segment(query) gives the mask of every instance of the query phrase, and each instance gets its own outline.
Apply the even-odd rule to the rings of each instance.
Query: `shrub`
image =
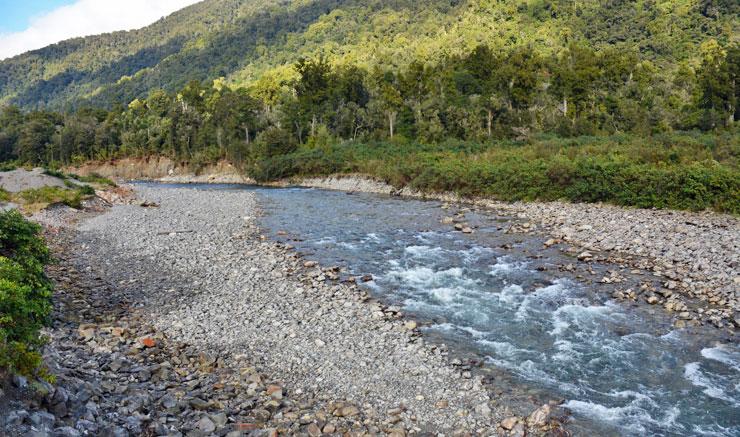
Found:
[[[253,150],[254,157],[258,159],[270,158],[291,153],[297,150],[297,146],[291,134],[287,130],[274,126],[272,126],[259,133],[254,143]]]
[[[46,204],[61,203],[76,209],[80,209],[83,196],[87,194],[85,191],[89,192],[92,187],[86,186],[88,188],[67,189],[56,187],[46,186],[41,188],[25,190],[16,194],[15,197],[19,198],[26,204]]]
[[[434,145],[405,141],[362,143],[349,142],[312,150],[304,150],[259,160],[252,174],[259,182],[296,176],[318,176],[336,173],[361,172],[385,181],[397,187],[408,185],[421,191],[451,191],[470,196],[487,196],[506,201],[527,200],[568,200],[576,202],[610,202],[618,205],[696,210],[710,209],[740,215],[740,172],[738,165],[740,146],[736,134],[714,135],[691,133],[664,133],[646,138],[625,134],[563,138],[546,134],[523,141],[508,140],[484,143],[456,140],[449,140]]]
[[[47,323],[51,308],[51,285],[44,273],[44,267],[51,259],[47,248],[40,236],[41,227],[26,220],[17,210],[0,213],[0,369],[29,376],[37,375],[46,376],[45,371],[41,367],[41,356],[39,350],[44,343],[38,330]]]
[[[101,175],[97,173],[93,172],[88,175],[84,176],[77,175],[72,173],[68,174],[68,176],[77,180],[81,182],[97,184],[102,185],[107,185],[111,187],[116,187],[117,185],[114,181]]]

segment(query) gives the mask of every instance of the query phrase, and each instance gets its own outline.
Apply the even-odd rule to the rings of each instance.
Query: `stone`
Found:
[[[334,433],[336,430],[336,426],[330,423],[328,424],[326,424],[323,429],[323,432],[329,434]]]
[[[12,379],[13,385],[18,388],[23,389],[24,389],[29,386],[28,385],[28,381],[25,377],[18,375],[14,375]]]
[[[281,387],[276,385],[269,385],[266,391],[267,393],[272,399],[279,400],[283,399],[283,392]]]
[[[79,437],[82,435],[81,432],[72,427],[68,426],[57,428],[53,430],[52,435],[54,437]]]
[[[417,322],[413,321],[408,321],[404,323],[404,328],[407,330],[411,331],[417,328]]]
[[[510,430],[514,428],[518,421],[518,417],[509,417],[507,418],[506,418],[500,422],[500,426],[506,430]]]
[[[473,229],[469,227],[463,227],[461,230],[462,233],[469,234],[473,233]]]
[[[359,410],[357,407],[353,406],[348,406],[341,409],[341,417],[353,417],[359,414]]]
[[[194,398],[189,401],[189,405],[193,408],[197,410],[206,410],[210,408],[211,407],[211,403],[199,398]]]
[[[551,408],[549,404],[545,404],[540,407],[530,414],[527,420],[527,424],[531,427],[542,427],[546,425],[551,411]]]
[[[577,256],[577,259],[580,261],[590,261],[593,257],[593,256],[590,252],[586,251],[584,251]]]
[[[658,303],[659,301],[659,300],[656,296],[650,295],[652,296],[648,296],[646,300],[648,304],[654,305]]]
[[[149,348],[151,348],[155,346],[156,344],[155,340],[152,338],[148,336],[141,339],[141,344],[146,347]]]
[[[45,428],[50,429],[52,428],[56,420],[55,416],[53,414],[43,411],[36,411],[31,414],[29,419],[32,424],[37,427]]]
[[[5,421],[5,426],[15,426],[20,425],[29,417],[29,413],[25,410],[15,410],[7,414]]]
[[[212,420],[210,418],[206,417],[202,417],[196,424],[196,428],[201,431],[205,433],[211,433],[215,431],[216,430],[216,426]]]
[[[479,405],[475,407],[475,411],[479,414],[485,417],[490,417],[491,415],[491,411],[490,407],[486,404],[485,403]]]
[[[222,412],[220,413],[215,414],[208,416],[217,428],[218,429],[223,428],[226,424],[228,420],[228,419],[225,413]]]
[[[321,436],[322,432],[319,427],[314,423],[310,423],[306,429],[306,430],[311,437],[317,437]]]
[[[517,423],[512,429],[510,432],[509,436],[514,437],[524,437],[526,436],[526,432],[525,427],[523,423]]]

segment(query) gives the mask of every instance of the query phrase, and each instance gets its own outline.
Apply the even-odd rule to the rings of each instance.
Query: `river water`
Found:
[[[437,202],[299,188],[274,189],[224,185],[188,185],[192,189],[249,189],[258,193],[265,213],[260,222],[265,232],[296,247],[298,251],[326,266],[342,266],[348,275],[372,274],[374,280],[365,284],[377,298],[402,307],[405,313],[419,320],[429,338],[445,342],[451,349],[483,358],[494,374],[506,375],[506,381],[532,389],[542,399],[562,399],[573,414],[573,430],[582,435],[707,435],[740,436],[740,346],[709,329],[675,330],[664,311],[610,300],[611,289],[596,281],[619,266],[585,266],[555,247],[543,249],[543,237],[506,234],[510,219],[466,211],[465,220],[478,228],[474,234],[462,234],[440,220],[452,214]],[[624,270],[620,273],[637,283],[650,279]],[[560,267],[569,264],[577,266],[574,270]]]

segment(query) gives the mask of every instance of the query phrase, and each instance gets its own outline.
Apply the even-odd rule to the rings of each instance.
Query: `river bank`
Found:
[[[302,186],[345,191],[387,194],[438,200],[452,204],[459,203],[517,218],[520,222],[509,230],[514,233],[547,235],[545,246],[566,242],[575,256],[592,261],[614,262],[649,271],[662,282],[662,286],[644,290],[626,290],[614,296],[620,299],[640,299],[652,305],[659,305],[675,315],[678,327],[688,324],[710,324],[719,328],[734,330],[740,326],[740,221],[737,217],[710,212],[695,213],[682,211],[627,208],[601,204],[577,204],[561,202],[499,202],[489,199],[467,199],[448,193],[422,193],[405,188],[398,190],[389,185],[360,176],[302,179],[289,182]],[[450,225],[463,224],[464,220],[449,217]]]
[[[641,290],[626,289],[614,294],[617,299],[642,301],[658,306],[675,315],[677,326],[708,324],[718,328],[734,330],[740,327],[740,218],[720,213],[629,208],[603,204],[556,202],[502,202],[484,198],[463,198],[451,193],[429,193],[416,191],[407,187],[400,189],[362,175],[342,175],[337,177],[293,179],[271,184],[275,186],[295,185],[335,190],[397,195],[413,198],[434,199],[454,204],[460,203],[514,217],[527,226],[512,226],[510,232],[544,235],[548,243],[566,243],[578,255],[587,252],[591,254],[588,260],[614,262],[650,272],[662,281],[662,286]],[[179,168],[173,162],[161,158],[149,160],[121,160],[114,163],[94,163],[70,170],[84,174],[99,172],[111,177],[190,183],[254,183],[243,178],[225,162],[197,173],[192,168]],[[451,225],[458,221],[451,217]]]
[[[142,203],[106,207],[99,203],[83,214],[67,208],[53,208],[36,217],[48,226],[48,238],[60,262],[48,272],[57,285],[56,315],[45,356],[60,384],[49,386],[24,406],[7,410],[7,432],[71,436],[107,433],[113,435],[214,435],[335,434],[339,433],[406,435],[433,432],[449,435],[508,433],[523,435],[528,419],[511,418],[511,412],[488,393],[480,377],[461,364],[449,363],[446,349],[425,342],[414,324],[403,319],[398,310],[373,301],[355,285],[329,281],[332,271],[302,260],[288,247],[262,239],[254,219],[261,213],[253,193],[245,191],[219,193],[161,188],[136,188]],[[550,420],[550,405],[535,412],[529,421],[529,433],[538,432]],[[8,393],[28,391],[28,382],[18,379]]]

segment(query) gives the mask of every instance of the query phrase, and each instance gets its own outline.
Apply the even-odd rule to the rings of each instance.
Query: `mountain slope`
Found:
[[[126,103],[157,88],[176,90],[192,79],[207,80],[224,77],[234,84],[247,84],[269,71],[294,62],[301,56],[327,55],[339,62],[353,62],[368,67],[379,64],[401,67],[417,58],[433,63],[444,55],[465,53],[483,42],[497,48],[528,44],[547,54],[557,51],[573,39],[584,41],[598,48],[610,45],[633,51],[663,70],[673,71],[682,63],[696,64],[702,43],[713,38],[723,44],[738,36],[740,7],[734,0],[602,0],[595,2],[568,0],[431,0],[422,2],[409,0],[207,0],[182,10],[143,29],[70,40],[0,62],[0,104],[16,104],[25,108],[62,108],[90,104],[109,106],[118,102]]]

